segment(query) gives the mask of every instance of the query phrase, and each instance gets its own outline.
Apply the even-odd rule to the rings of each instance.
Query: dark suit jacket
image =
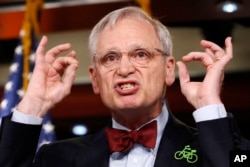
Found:
[[[33,164],[32,163],[41,126],[31,126],[15,123],[10,121],[9,118],[4,118],[2,124],[0,138],[0,167],[29,167],[33,166],[38,167],[108,167],[110,154],[107,141],[104,130],[105,128],[96,133],[97,134],[57,142],[42,146],[38,153]],[[250,143],[240,136],[233,120],[230,115],[226,118],[210,121],[201,122],[197,124],[197,129],[192,128],[180,122],[171,113],[169,119],[164,131],[160,144],[154,167],[162,167],[166,166],[173,167],[184,167],[188,166],[199,167],[225,167],[229,166],[229,151],[235,149],[250,149]],[[189,144],[191,148],[197,150],[198,160],[194,163],[190,163],[184,158],[180,160],[176,160],[174,156],[175,153],[184,149]]]

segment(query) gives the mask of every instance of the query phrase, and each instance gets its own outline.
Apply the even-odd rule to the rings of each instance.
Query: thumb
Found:
[[[176,63],[178,68],[178,72],[180,84],[181,88],[183,89],[185,84],[189,82],[190,82],[190,76],[189,74],[186,66],[183,62],[179,61],[177,62]]]

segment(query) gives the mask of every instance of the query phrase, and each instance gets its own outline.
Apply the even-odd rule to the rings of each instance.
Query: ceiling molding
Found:
[[[77,3],[73,1],[67,2],[55,3],[51,3],[45,4],[43,10],[41,11],[40,26],[42,33],[46,33],[58,31],[63,31],[81,29],[89,29],[94,26],[95,23],[99,20],[105,15],[111,11],[126,6],[134,4],[130,1],[119,0],[119,1],[111,0],[110,2],[100,3]],[[9,10],[5,8],[0,8],[0,40],[3,40],[17,38],[19,37],[19,33],[24,19],[24,7],[22,4],[21,6],[7,7]]]

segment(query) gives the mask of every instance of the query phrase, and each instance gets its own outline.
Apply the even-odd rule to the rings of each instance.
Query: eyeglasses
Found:
[[[95,54],[95,56],[94,56],[102,66],[106,68],[111,70],[117,68],[122,58],[122,54],[123,54],[127,53],[130,63],[131,63],[135,66],[140,67],[147,67],[154,57],[156,55],[162,55],[169,56],[161,50],[157,48],[151,49],[140,48],[136,48],[128,52],[122,52],[113,50],[109,51],[105,54]]]

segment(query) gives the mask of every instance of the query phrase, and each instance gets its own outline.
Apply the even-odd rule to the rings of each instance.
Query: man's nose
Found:
[[[131,61],[130,60],[128,55],[123,55],[121,58],[120,62],[117,68],[117,73],[122,76],[125,77],[134,72],[135,68]]]

